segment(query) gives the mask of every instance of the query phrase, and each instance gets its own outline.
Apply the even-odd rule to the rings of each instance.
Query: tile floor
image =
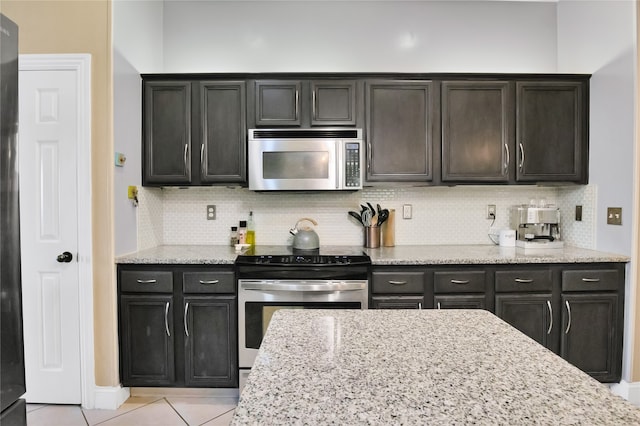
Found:
[[[116,410],[83,409],[75,405],[61,405],[27,404],[27,426],[91,426],[95,425],[108,426],[182,426],[187,425],[194,426],[199,425],[214,426],[229,425],[238,401],[237,397],[214,397],[132,396]]]

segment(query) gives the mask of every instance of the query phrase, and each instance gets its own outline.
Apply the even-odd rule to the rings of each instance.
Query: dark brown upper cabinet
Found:
[[[300,113],[300,99],[302,88],[302,82],[299,80],[260,80],[255,82],[255,118],[256,126],[298,126],[301,124]]]
[[[436,116],[436,109],[434,105],[433,83],[428,81],[371,80],[366,82],[366,122],[367,162],[366,181],[371,182],[430,182],[433,178],[433,126]]]
[[[189,184],[191,180],[191,162],[189,161],[192,149],[191,132],[192,103],[191,98],[191,81],[154,81],[144,83],[143,90],[143,142],[142,146],[143,170],[143,185],[178,184]]]
[[[356,84],[355,80],[314,80],[310,82],[312,98],[311,126],[356,126]]]
[[[247,180],[246,159],[246,81],[215,81],[143,81],[143,185],[154,186],[177,186],[227,184],[245,184]]]
[[[565,182],[588,183],[588,85],[581,81],[559,81],[516,81],[516,132],[517,156],[516,177],[518,182]]]
[[[256,80],[255,85],[255,124],[259,127],[267,127],[290,126],[299,127],[322,126],[355,126],[357,117],[356,102],[356,80],[327,79],[325,80]]]
[[[510,158],[513,151],[513,83],[506,81],[443,81],[441,87],[442,177],[442,182],[484,182],[507,183],[510,178]]]

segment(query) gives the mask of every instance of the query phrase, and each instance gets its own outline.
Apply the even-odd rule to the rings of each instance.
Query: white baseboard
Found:
[[[621,380],[620,384],[613,384],[609,387],[613,393],[622,397],[637,406],[640,406],[640,382],[628,382]]]
[[[129,398],[130,394],[129,388],[117,387],[106,387],[96,386],[94,393],[94,409],[102,409],[115,410]]]

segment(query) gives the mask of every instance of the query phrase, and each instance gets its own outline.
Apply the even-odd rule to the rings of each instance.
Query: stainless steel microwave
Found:
[[[362,190],[363,172],[363,152],[362,129],[346,129],[324,128],[322,129],[250,129],[248,137],[248,155],[249,189],[259,191],[316,190]]]

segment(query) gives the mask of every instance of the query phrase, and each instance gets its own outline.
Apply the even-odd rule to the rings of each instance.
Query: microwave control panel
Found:
[[[360,143],[345,143],[345,188],[361,188],[360,156]]]

